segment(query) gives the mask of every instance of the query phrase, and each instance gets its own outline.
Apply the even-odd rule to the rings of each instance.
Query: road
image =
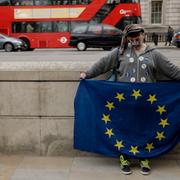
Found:
[[[84,61],[88,61],[93,62],[91,61],[96,61],[101,57],[109,53],[109,51],[104,51],[100,49],[90,49],[86,51],[80,52],[75,49],[35,49],[37,50],[26,52],[20,52],[22,51],[16,52],[5,52],[1,50],[0,53],[0,61],[25,61],[23,62],[30,61],[60,61],[64,62],[71,61],[77,61],[79,62]],[[172,61],[179,64],[180,62],[180,49],[174,48],[164,49],[162,48],[158,50],[163,53],[166,56]]]

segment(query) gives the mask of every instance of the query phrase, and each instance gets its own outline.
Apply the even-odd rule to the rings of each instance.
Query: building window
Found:
[[[151,23],[154,24],[161,24],[162,22],[162,1],[152,1],[152,5],[151,18]]]

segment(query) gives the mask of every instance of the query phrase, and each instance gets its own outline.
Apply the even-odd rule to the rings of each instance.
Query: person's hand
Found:
[[[87,75],[86,74],[85,72],[80,72],[80,79],[85,79]]]

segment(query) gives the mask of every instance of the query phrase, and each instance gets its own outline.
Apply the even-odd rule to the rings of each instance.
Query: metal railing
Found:
[[[166,34],[164,33],[158,33],[160,32],[156,33],[158,36],[158,42],[165,42],[166,38]],[[146,33],[145,40],[146,38],[146,42],[153,42],[153,33]]]

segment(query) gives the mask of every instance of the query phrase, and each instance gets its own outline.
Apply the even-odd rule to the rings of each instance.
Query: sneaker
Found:
[[[125,159],[123,155],[120,155],[120,166],[123,174],[128,175],[132,173],[131,169],[130,168],[130,162],[129,161]]]
[[[140,164],[141,168],[140,173],[144,175],[149,175],[151,171],[151,169],[149,165],[149,160],[147,159],[143,160],[140,160]]]

